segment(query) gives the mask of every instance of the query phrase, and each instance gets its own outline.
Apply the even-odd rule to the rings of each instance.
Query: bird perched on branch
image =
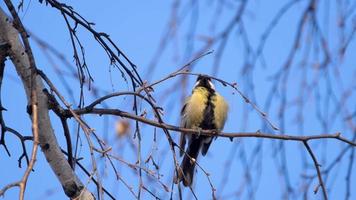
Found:
[[[215,130],[218,132],[223,129],[227,116],[228,106],[226,102],[222,96],[216,92],[210,78],[206,76],[198,76],[196,83],[191,95],[187,99],[181,111],[181,126],[185,128],[203,130]],[[205,156],[214,137],[197,134],[181,133],[180,142],[180,156],[185,155],[178,170],[178,174],[175,178],[175,183],[178,183],[182,181],[184,186],[191,186],[193,179],[196,162],[199,153],[201,150],[202,155]],[[188,148],[184,151],[186,144],[186,139],[188,139]]]

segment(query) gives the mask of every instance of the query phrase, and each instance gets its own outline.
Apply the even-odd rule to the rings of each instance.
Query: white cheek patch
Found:
[[[213,83],[210,81],[208,81],[209,84],[211,88],[215,91],[215,87]]]
[[[200,84],[200,80],[196,81],[196,82],[194,86],[195,87],[199,85]]]

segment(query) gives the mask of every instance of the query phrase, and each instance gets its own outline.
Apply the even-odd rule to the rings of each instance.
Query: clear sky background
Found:
[[[220,62],[216,65],[216,58],[219,54],[219,42],[208,49],[215,52],[200,59],[193,67],[192,72],[214,75],[229,82],[236,82],[241,90],[258,106],[268,114],[268,118],[282,130],[274,132],[257,113],[233,89],[216,83],[217,90],[226,98],[230,106],[229,117],[224,132],[252,132],[261,130],[269,133],[299,135],[310,135],[340,132],[351,140],[355,132],[344,120],[355,111],[355,70],[356,60],[352,53],[356,51],[355,41],[351,41],[343,59],[338,58],[339,42],[342,35],[336,27],[339,19],[338,10],[353,8],[353,2],[345,1],[338,5],[333,1],[319,4],[318,18],[324,38],[328,41],[332,61],[326,70],[319,69],[317,64],[323,59],[319,43],[302,34],[301,47],[297,52],[286,83],[286,104],[284,122],[280,117],[280,105],[283,88],[280,84],[276,90],[277,94],[266,111],[269,94],[274,82],[273,76],[282,68],[293,44],[299,20],[309,1],[298,1],[281,19],[266,42],[263,57],[259,59],[251,72],[242,73],[243,68],[252,55],[247,52],[245,36],[239,27],[234,27],[224,49]],[[139,72],[145,80],[152,81],[161,79],[190,61],[197,51],[202,48],[207,37],[219,34],[234,16],[240,1],[182,1],[177,12],[178,22],[175,34],[169,34],[167,45],[160,53],[156,53],[162,38],[169,29],[174,1],[78,1],[65,1],[86,19],[95,23],[95,29],[110,35],[112,39],[138,67]],[[305,189],[310,199],[322,199],[321,188],[315,196],[312,191],[318,182],[313,178],[309,189],[304,186],[311,180],[303,177],[316,175],[313,164],[302,144],[291,141],[281,143],[277,141],[247,138],[231,141],[219,137],[212,145],[207,156],[198,158],[200,165],[209,173],[218,197],[225,199],[258,199],[283,199],[286,186],[291,185],[290,199],[302,199]],[[55,67],[34,40],[30,40],[38,67],[45,72],[69,101],[76,105],[79,98],[79,83],[71,74],[75,66],[69,34],[62,16],[58,11],[37,1],[24,1],[24,9],[19,14],[23,22],[30,32],[58,49],[72,65],[68,66],[53,56],[54,62],[63,74],[56,72]],[[131,88],[123,80],[118,70],[112,67],[104,52],[88,32],[79,27],[78,34],[84,46],[87,63],[94,80],[94,88],[98,89],[98,97],[117,91],[126,91]],[[7,62],[1,97],[7,110],[4,114],[7,125],[26,135],[31,135],[31,124],[26,112],[26,100],[21,83],[11,63]],[[281,8],[285,5],[285,1],[258,1],[249,1],[243,17],[243,23],[252,51],[256,51],[263,33]],[[189,76],[187,86],[182,85],[179,76],[156,86],[154,94],[158,104],[164,109],[164,119],[166,123],[178,125],[180,108],[184,97],[190,93],[196,77]],[[170,187],[173,173],[172,156],[163,132],[141,124],[143,160],[152,154],[160,168],[161,180]],[[27,186],[26,199],[66,199],[59,183],[45,160],[43,153],[39,151],[34,173],[31,174]],[[84,116],[85,120],[113,147],[113,153],[131,163],[136,163],[137,154],[134,150],[138,142],[130,137],[117,138],[115,131],[116,117]],[[0,188],[22,177],[25,167],[18,168],[18,158],[21,154],[21,146],[16,138],[8,136],[6,141],[12,156],[7,156],[4,148],[0,146]],[[346,188],[345,182],[352,150],[348,150],[325,179],[330,199],[344,199]],[[116,180],[110,165],[97,155],[104,186],[120,199],[134,199],[122,182]],[[323,167],[328,167],[347,145],[333,140],[310,143]],[[195,192],[200,199],[211,199],[211,189],[204,173],[199,169],[194,185]],[[138,178],[132,170],[122,163],[115,161],[115,165],[128,183],[137,191]],[[117,108],[132,112],[131,97],[110,99],[105,105],[109,108]],[[157,180],[144,177],[144,183],[163,199],[169,198],[169,193],[164,192]],[[65,143],[59,120],[51,114],[56,136],[64,149]],[[90,168],[86,139],[82,137],[80,151],[84,165]],[[346,39],[352,32],[351,24],[356,14],[351,10],[345,26]],[[12,189],[6,192],[4,199],[16,199],[19,189]],[[89,104],[96,96],[85,88],[85,105]],[[356,184],[355,163],[351,167],[351,186]],[[147,117],[154,118],[148,105],[141,103],[141,111],[147,110]],[[308,44],[313,46],[308,60],[302,60]],[[75,103],[61,78],[65,78],[73,93]],[[88,179],[78,168],[78,175],[85,184]],[[183,192],[185,198],[193,198],[188,189]],[[71,122],[72,138],[74,142],[75,123]],[[143,199],[152,199],[148,192],[143,192]],[[154,170],[153,165],[149,163],[141,166]],[[172,136],[178,141],[179,134],[172,132]],[[356,199],[356,193],[352,192],[350,199]],[[305,102],[301,108],[297,101]],[[356,123],[354,116],[349,124]],[[32,145],[28,143],[27,150],[31,150]],[[151,62],[159,55],[158,62]],[[280,148],[285,148],[285,154],[281,153]],[[0,7],[7,10],[2,1]],[[174,198],[179,198],[175,189]],[[95,192],[92,184],[88,187]],[[310,87],[302,87],[304,82]],[[153,142],[155,134],[158,142]],[[218,65],[219,71],[213,73]],[[307,25],[306,30],[313,30]],[[217,15],[219,8],[222,14]],[[133,122],[130,131],[134,130]],[[285,168],[288,176],[284,176]]]

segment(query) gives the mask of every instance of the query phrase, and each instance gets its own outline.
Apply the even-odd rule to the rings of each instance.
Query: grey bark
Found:
[[[38,99],[38,113],[39,135],[39,140],[42,151],[45,155],[47,161],[56,175],[62,186],[66,195],[73,199],[86,199],[84,200],[94,199],[93,195],[85,188],[70,166],[59,146],[52,127],[49,115],[47,96],[43,93],[44,85],[40,77],[36,75],[36,91]],[[31,88],[31,68],[28,56],[19,37],[19,31],[13,27],[11,20],[0,7],[0,43],[9,44],[10,48],[7,53],[15,67],[18,74],[22,81],[27,97],[28,105],[30,105]]]

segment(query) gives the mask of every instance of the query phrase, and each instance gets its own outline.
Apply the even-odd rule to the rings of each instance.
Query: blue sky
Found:
[[[194,53],[202,47],[204,38],[217,35],[229,22],[240,2],[226,1],[220,16],[214,15],[220,2],[211,0],[197,3],[181,2],[178,12],[180,20],[175,34],[169,37],[167,47],[159,54],[160,58],[152,70],[152,60],[170,21],[173,1],[96,1],[65,1],[88,20],[95,23],[95,30],[106,32],[135,64],[145,80],[152,81],[165,77],[189,61]],[[287,107],[285,111],[285,124],[283,133],[295,135],[309,135],[340,132],[348,139],[355,134],[345,121],[344,113],[351,112],[355,110],[355,69],[356,59],[351,56],[356,47],[354,41],[350,44],[343,61],[338,60],[338,46],[341,34],[336,27],[338,14],[334,8],[352,7],[346,3],[339,7],[332,0],[329,5],[320,3],[317,16],[333,57],[328,70],[320,70],[315,66],[323,58],[317,43],[310,42],[306,34],[302,36],[301,48],[297,52],[286,85]],[[281,144],[277,141],[248,138],[231,141],[220,138],[215,141],[206,157],[200,157],[199,162],[202,167],[211,174],[211,178],[217,189],[218,198],[249,199],[252,193],[255,199],[282,199],[287,179],[282,175],[281,163],[287,163],[289,182],[295,190],[290,199],[301,199],[306,181],[301,175],[316,175],[310,158],[301,143],[288,141],[283,143],[285,147],[285,158],[278,150]],[[282,122],[279,117],[281,86],[277,87],[277,94],[268,110],[266,106],[268,96],[273,84],[273,76],[285,63],[295,36],[297,24],[308,1],[299,1],[282,18],[267,40],[263,54],[263,60],[258,60],[254,70],[249,74],[242,74],[241,70],[246,62],[246,47],[243,36],[238,28],[234,28],[230,35],[219,65],[218,77],[230,82],[236,82],[244,93],[263,110],[267,112],[271,121],[281,128]],[[58,49],[73,64],[69,67],[55,58],[54,61],[62,71],[70,72],[74,65],[70,40],[63,18],[57,10],[34,1],[25,1],[24,11],[19,14],[28,30]],[[87,62],[100,96],[117,91],[125,91],[130,89],[121,77],[120,72],[111,66],[104,52],[89,33],[83,29],[79,29],[78,34],[85,48]],[[8,111],[4,113],[6,123],[25,135],[30,135],[31,125],[26,112],[26,101],[21,83],[11,63],[7,60],[2,95],[3,104]],[[224,129],[225,132],[255,131],[260,130],[280,134],[271,130],[255,110],[230,88],[216,83],[217,90],[226,98],[230,106],[229,118]],[[244,26],[254,52],[257,48],[261,37],[266,28],[280,8],[284,5],[285,1],[250,1],[243,16]],[[189,76],[187,87],[181,86],[178,76],[157,86],[154,93],[158,105],[164,108],[164,120],[170,124],[179,125],[179,110],[185,97],[193,86],[195,77]],[[61,199],[65,198],[59,183],[44,158],[43,153],[39,151],[34,173],[31,174],[27,187],[26,195],[27,199]],[[143,159],[152,154],[159,166],[163,182],[169,186],[173,173],[172,156],[163,132],[141,124],[142,128]],[[113,153],[132,163],[136,161],[137,153],[133,150],[137,142],[127,138],[117,138],[114,129],[116,117],[85,116],[84,118],[113,148]],[[1,177],[0,186],[20,179],[25,168],[17,169],[17,160],[21,152],[20,145],[15,137],[8,136],[6,141],[12,156],[6,156],[4,149],[0,148]],[[348,151],[338,165],[331,171],[326,183],[330,199],[343,199],[345,195],[345,178],[351,151]],[[97,158],[104,180],[104,186],[120,199],[129,199],[134,198],[120,181],[115,180],[114,175],[109,165],[98,156]],[[323,167],[328,166],[346,145],[334,140],[310,143]],[[54,68],[37,44],[31,39],[32,46],[38,67],[45,72],[67,99],[72,100]],[[194,65],[193,72],[213,75],[215,59],[219,50],[218,43],[210,48],[214,53],[204,57]],[[204,199],[211,198],[211,190],[205,175],[199,169],[194,186],[197,197]],[[114,162],[123,177],[137,191],[138,178],[125,164]],[[108,107],[131,111],[131,97],[114,99],[107,101]],[[57,137],[61,145],[65,148],[65,142],[59,121],[55,116],[51,115]],[[156,181],[145,177],[144,181],[148,186],[157,187],[156,195],[164,199],[169,198],[169,193],[164,193]],[[85,157],[83,164],[90,168],[90,162],[84,137],[81,139],[80,156]],[[65,76],[73,91],[77,102],[79,97],[78,81],[70,76]],[[307,194],[310,199],[321,199],[321,189],[315,196],[312,191],[317,184],[317,179],[313,179]],[[311,58],[302,65],[307,44],[313,45]],[[10,189],[5,195],[4,199],[13,199],[17,197],[18,189]],[[90,103],[94,98],[91,91],[85,90],[85,104]],[[336,103],[343,101],[342,94],[351,93],[340,109]],[[143,103],[139,109],[148,111],[148,117],[152,117],[149,106]],[[352,30],[348,19],[345,30],[346,37]],[[78,169],[78,174],[83,182],[87,182],[87,177]],[[183,197],[192,198],[190,191],[185,189]],[[305,103],[303,108],[296,106],[297,99]],[[301,87],[303,81],[308,82],[310,90]],[[299,113],[303,116],[303,125],[296,119]],[[246,182],[246,171],[251,172],[250,182]],[[143,167],[153,170],[152,164],[142,164]],[[327,129],[320,123],[324,117],[327,123]],[[326,80],[326,74],[330,75],[331,87]],[[178,142],[179,135],[173,132],[171,134]],[[354,171],[351,176],[353,186],[356,175]],[[150,199],[150,195],[144,192],[143,199]],[[217,21],[215,29],[211,26],[213,20]],[[75,123],[71,122],[71,130],[75,130]],[[248,86],[252,81],[255,91]],[[255,188],[256,192],[250,192],[248,188]],[[228,174],[229,179],[223,179],[224,174]],[[307,78],[303,80],[303,73],[307,73]],[[328,87],[335,93],[333,98]],[[1,2],[1,8],[5,9],[5,4]],[[157,135],[157,143],[152,139]],[[356,198],[354,192],[350,199]],[[356,123],[354,117],[350,123]],[[32,145],[27,145],[29,152]],[[174,198],[178,197],[175,189]],[[91,184],[89,188],[95,191]],[[312,29],[306,26],[307,31]]]

